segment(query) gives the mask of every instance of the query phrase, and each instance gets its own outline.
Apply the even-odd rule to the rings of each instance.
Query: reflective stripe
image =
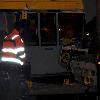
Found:
[[[17,54],[17,51],[15,49],[9,48],[4,48],[3,47],[2,52],[7,52],[15,54]]]
[[[24,43],[24,42],[21,38],[21,42]]]
[[[16,52],[20,52],[25,51],[25,48],[21,47],[20,48],[16,48]]]
[[[5,36],[4,39],[8,38],[9,37]]]
[[[21,52],[25,51],[25,48],[21,47],[16,49],[8,48],[4,48],[3,47],[2,52],[8,52],[16,54],[19,52]]]
[[[21,58],[25,58],[26,56],[25,52],[24,54],[19,56]]]
[[[19,63],[21,65],[25,64],[20,60],[15,58],[11,58],[3,57],[2,56],[1,61],[10,62]]]
[[[13,40],[19,36],[20,35],[15,35],[12,37],[12,41]]]

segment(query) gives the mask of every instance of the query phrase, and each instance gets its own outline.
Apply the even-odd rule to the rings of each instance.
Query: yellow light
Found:
[[[25,11],[23,10],[21,14],[20,19],[27,19],[27,11]]]
[[[100,64],[100,62],[97,63]]]

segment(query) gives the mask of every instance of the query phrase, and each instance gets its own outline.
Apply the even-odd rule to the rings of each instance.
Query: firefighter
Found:
[[[0,100],[20,100],[21,96],[21,89],[20,84],[21,76],[20,78],[21,72],[21,67],[24,66],[25,62],[25,56],[26,56],[25,52],[24,43],[20,35],[21,34],[23,29],[19,26],[15,26],[12,30],[11,33],[6,35],[6,31],[5,33],[3,37],[4,37],[2,45],[0,60],[0,76],[3,76],[2,78],[0,77]]]
[[[3,62],[7,62],[16,64],[23,65],[24,64],[25,52],[24,43],[20,36],[19,31],[15,29],[13,29],[11,33],[11,34],[8,35],[4,37],[3,47],[1,51],[2,51],[1,60]]]
[[[72,84],[75,80],[75,77],[73,73],[72,72],[72,68],[71,63],[73,55],[73,51],[75,47],[76,49],[75,45],[74,41],[75,43],[75,37],[74,39],[75,35],[74,37],[75,33],[75,30],[73,28],[71,23],[67,25],[63,31],[64,31],[64,34],[62,40],[61,38],[62,42],[61,52],[60,61],[62,66],[66,68],[66,78],[64,80],[64,85],[70,84],[71,86],[71,82]]]

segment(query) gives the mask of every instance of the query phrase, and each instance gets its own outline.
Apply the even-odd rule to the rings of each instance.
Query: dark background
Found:
[[[94,16],[96,16],[96,0],[83,0],[85,10],[86,18],[86,22],[88,22],[93,19]]]

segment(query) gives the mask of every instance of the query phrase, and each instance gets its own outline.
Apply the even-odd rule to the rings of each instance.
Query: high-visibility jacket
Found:
[[[15,29],[13,29],[11,33],[12,34],[10,34],[6,36],[5,37],[3,42],[3,46],[1,52],[1,61],[4,62],[9,62],[18,64],[23,65],[24,63],[26,54],[25,53],[24,43],[19,34],[19,33],[20,32]]]

